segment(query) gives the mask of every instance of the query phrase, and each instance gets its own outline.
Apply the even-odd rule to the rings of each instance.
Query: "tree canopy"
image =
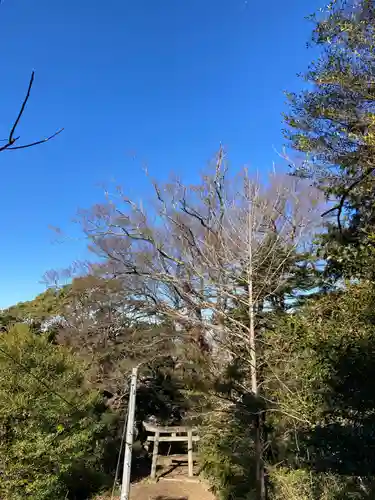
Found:
[[[328,234],[324,240],[324,257],[328,262],[329,273],[338,276],[356,277],[373,273],[374,238],[373,234],[374,218],[374,166],[375,84],[373,78],[375,67],[375,34],[374,30],[375,6],[372,0],[337,0],[329,3],[323,12],[311,17],[315,24],[312,42],[320,51],[320,56],[312,63],[304,76],[310,87],[300,93],[289,93],[290,110],[285,119],[287,126],[285,133],[293,149],[307,154],[302,167],[297,168],[297,174],[309,177],[326,195],[333,202],[329,212],[336,215],[335,221],[328,223]]]

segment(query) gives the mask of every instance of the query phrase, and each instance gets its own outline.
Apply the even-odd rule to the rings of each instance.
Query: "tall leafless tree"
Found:
[[[291,263],[296,253],[303,251],[320,220],[317,196],[303,181],[274,173],[263,183],[257,178],[251,179],[246,169],[233,176],[229,176],[224,151],[220,147],[214,167],[208,174],[203,174],[200,183],[187,186],[176,178],[162,186],[153,181],[155,198],[149,203],[137,203],[126,196],[120,187],[114,195],[107,195],[107,203],[80,212],[80,218],[91,248],[101,260],[95,267],[95,272],[120,282],[128,304],[158,321],[167,319],[175,324],[181,340],[194,341],[202,350],[210,349],[214,358],[224,360],[238,355],[249,368],[249,380],[243,384],[256,399],[263,397],[259,389],[259,378],[257,365],[259,346],[262,340],[257,334],[255,322],[256,311],[267,307],[280,295],[291,278]],[[260,421],[258,418],[256,443],[258,499],[265,498]],[[240,307],[248,313],[239,319],[233,313],[234,307]]]

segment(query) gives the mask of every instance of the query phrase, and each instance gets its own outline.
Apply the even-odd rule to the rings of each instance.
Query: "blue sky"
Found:
[[[101,184],[115,180],[139,198],[147,193],[147,184],[141,168],[146,163],[153,176],[162,179],[172,170],[192,180],[210,159],[221,142],[226,146],[232,165],[247,164],[257,169],[269,168],[278,158],[273,148],[282,149],[282,112],[285,108],[283,90],[298,90],[302,83],[295,75],[306,68],[313,54],[305,47],[312,26],[303,18],[322,5],[320,0],[276,0],[257,2],[250,0],[47,0],[4,0],[0,6],[0,34],[3,51],[0,87],[0,137],[6,137],[24,94],[32,68],[36,70],[35,85],[18,133],[24,141],[38,139],[64,126],[64,133],[48,144],[26,150],[0,153],[2,195],[0,199],[2,238],[0,249],[0,308],[32,297],[45,289],[39,280],[47,269],[64,267],[85,256],[84,242],[78,238],[56,244],[48,225],[61,226],[74,236],[78,233],[69,225],[78,207],[86,207],[102,198]]]

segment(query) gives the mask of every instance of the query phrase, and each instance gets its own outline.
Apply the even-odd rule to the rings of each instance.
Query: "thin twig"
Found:
[[[27,144],[19,146],[12,147],[6,148],[9,150],[16,150],[28,148],[34,146],[45,143],[56,137],[58,135],[65,129],[63,127],[56,132],[50,136],[41,140],[37,141]],[[1,152],[1,148],[0,150]]]

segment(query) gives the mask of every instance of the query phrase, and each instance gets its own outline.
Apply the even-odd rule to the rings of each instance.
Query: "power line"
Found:
[[[128,407],[125,416],[122,434],[119,452],[117,462],[115,476],[113,486],[112,488],[111,499],[112,500],[114,499],[114,494],[119,474],[120,465],[121,461],[121,456],[124,445],[125,438],[127,425],[128,413]]]

